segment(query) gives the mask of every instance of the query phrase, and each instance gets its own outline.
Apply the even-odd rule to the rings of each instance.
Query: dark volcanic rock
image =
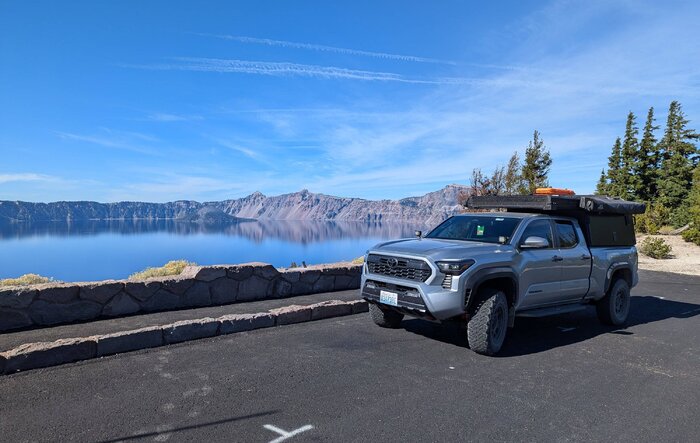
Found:
[[[75,321],[92,319],[100,315],[103,306],[94,302],[84,300],[67,303],[52,303],[42,300],[37,300],[31,306],[31,316],[34,323],[41,325],[50,325]]]
[[[238,292],[238,282],[234,280],[226,278],[221,278],[211,283],[211,300],[213,304],[225,304],[234,302],[236,300]]]

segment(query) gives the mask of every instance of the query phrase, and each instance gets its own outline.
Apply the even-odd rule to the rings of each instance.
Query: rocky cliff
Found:
[[[289,194],[268,197],[258,192],[242,198],[215,202],[179,201],[164,203],[120,202],[115,203],[73,202],[40,203],[0,201],[0,220],[15,221],[133,220],[137,219],[154,220],[167,219],[209,223],[234,222],[242,219],[295,220],[323,220],[385,222],[421,222],[432,225],[460,211],[458,195],[467,188],[461,185],[448,185],[442,189],[419,197],[411,197],[398,200],[368,200],[356,198],[345,198],[313,193],[306,190]]]

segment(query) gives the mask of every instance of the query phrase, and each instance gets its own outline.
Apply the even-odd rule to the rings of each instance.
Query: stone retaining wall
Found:
[[[180,321],[173,323],[86,337],[66,338],[50,342],[26,343],[4,352],[0,352],[0,375],[31,369],[57,365],[109,355],[222,335],[251,331],[256,329],[293,324],[355,314],[368,311],[368,303],[363,300],[344,301],[336,300],[326,301],[304,306],[293,305],[252,314],[232,314],[214,318],[209,317]]]
[[[144,281],[112,280],[99,282],[46,284],[0,289],[0,332],[22,328],[44,326],[96,319],[102,317],[115,317],[144,312],[153,312],[286,297],[359,288],[361,271],[361,266],[350,263],[341,263],[303,268],[277,269],[266,263],[248,263],[239,265],[189,266],[179,276],[152,278]]]

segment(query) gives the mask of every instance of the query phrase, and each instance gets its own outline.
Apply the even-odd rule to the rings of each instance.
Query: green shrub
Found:
[[[142,271],[133,274],[129,276],[129,279],[136,280],[144,280],[153,277],[157,277],[178,275],[183,271],[186,266],[195,265],[197,264],[183,260],[175,260],[167,263],[161,267],[150,267]]]
[[[12,278],[4,279],[0,280],[0,287],[5,286],[22,286],[45,283],[54,282],[55,280],[51,278],[35,274],[25,274],[17,278]]]
[[[656,237],[646,237],[642,242],[639,249],[641,253],[649,257],[656,259],[666,259],[671,257],[672,247],[666,243],[664,239]]]
[[[669,216],[669,223],[675,228],[679,228],[688,224],[691,220],[691,208],[686,202],[672,212]]]
[[[694,227],[687,230],[682,233],[682,237],[685,241],[694,243],[698,245],[700,245],[700,229]]]
[[[658,234],[661,227],[670,224],[670,211],[661,204],[659,203],[647,203],[645,214],[635,215],[635,227],[637,232],[650,234],[653,235]]]

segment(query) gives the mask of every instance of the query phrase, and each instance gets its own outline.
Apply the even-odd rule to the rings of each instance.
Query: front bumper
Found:
[[[444,320],[463,314],[465,310],[465,304],[464,291],[445,289],[439,285],[403,280],[375,274],[369,274],[365,268],[362,276],[361,289],[363,298],[370,302],[379,304],[379,295],[381,290],[389,291],[398,294],[398,307],[382,304],[382,306],[413,316],[431,319]],[[428,282],[443,279],[441,278],[430,278]]]

